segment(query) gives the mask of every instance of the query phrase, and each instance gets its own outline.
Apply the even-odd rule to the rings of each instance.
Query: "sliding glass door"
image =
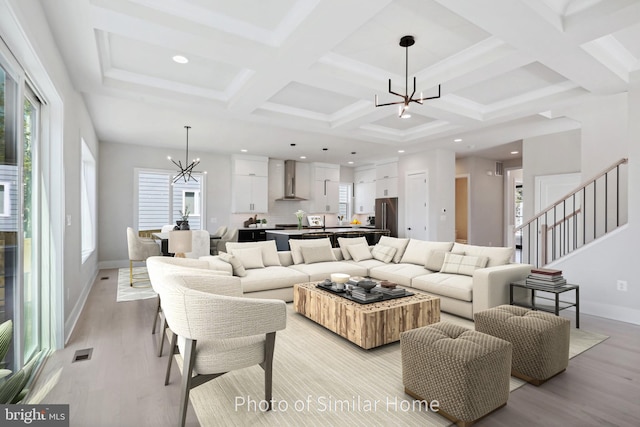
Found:
[[[37,175],[41,103],[29,86],[19,67],[8,60],[0,49],[0,323],[11,320],[13,324],[13,337],[9,352],[4,360],[0,362],[0,367],[15,371],[28,361],[40,350],[42,345],[41,296],[43,281],[40,276],[40,215],[38,183]]]

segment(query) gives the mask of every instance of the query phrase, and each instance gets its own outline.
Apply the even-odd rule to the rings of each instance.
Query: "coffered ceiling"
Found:
[[[305,155],[309,161],[363,164],[406,151],[404,155],[433,148],[449,148],[466,155],[531,136],[577,128],[581,125],[562,114],[567,107],[582,102],[586,97],[626,92],[630,72],[640,69],[640,1],[630,0],[192,0],[40,0],[75,87],[82,93],[101,141],[164,147],[169,151],[184,148],[184,125],[191,125],[190,149],[233,154],[245,148],[248,153],[286,159]],[[409,94],[416,76],[418,93],[433,96],[441,83],[441,98],[411,105],[410,119],[399,119],[396,106],[374,108],[376,93],[382,103],[400,100],[387,92],[389,77],[396,92],[405,93],[405,49],[397,44],[403,35],[413,35],[417,43],[408,49]],[[190,62],[180,65],[171,59],[183,54]]]

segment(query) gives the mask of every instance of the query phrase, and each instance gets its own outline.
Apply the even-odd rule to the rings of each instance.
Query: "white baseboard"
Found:
[[[86,283],[80,296],[77,301],[66,322],[64,326],[65,332],[64,337],[65,337],[64,341],[66,346],[76,325],[93,285],[97,279],[98,271],[96,271],[90,281]]]
[[[105,269],[124,268],[128,268],[129,266],[129,260],[127,259],[125,260],[102,261],[101,260],[98,264],[98,269]],[[139,262],[134,262],[134,266],[143,266],[144,264],[143,262],[137,263]]]
[[[581,314],[587,314],[633,324],[640,325],[640,310],[614,305],[605,304],[597,302],[587,301],[580,301],[580,310]]]

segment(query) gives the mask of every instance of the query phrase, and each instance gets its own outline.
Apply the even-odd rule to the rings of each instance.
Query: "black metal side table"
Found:
[[[515,305],[541,311],[549,312],[559,316],[560,311],[571,307],[575,307],[576,317],[576,328],[579,328],[579,285],[568,284],[555,288],[526,283],[526,281],[510,282],[510,305]],[[514,301],[514,288],[522,288],[528,290],[530,293],[531,302],[525,301]],[[564,301],[560,300],[560,294],[571,290],[575,290],[575,302]],[[536,304],[536,298],[554,302],[554,304]],[[535,295],[539,292],[554,294],[554,297]]]

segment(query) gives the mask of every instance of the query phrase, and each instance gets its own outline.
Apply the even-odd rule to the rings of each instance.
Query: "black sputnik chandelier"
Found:
[[[168,155],[168,159],[172,161],[179,169],[178,174],[174,178],[172,182],[174,185],[179,179],[184,179],[185,183],[191,180],[198,182],[196,178],[192,176],[194,169],[200,162],[199,158],[192,160],[189,164],[189,156],[188,152],[189,148],[189,130],[192,126],[183,126],[186,130],[186,153],[184,166],[180,160],[176,161],[169,156]]]
[[[421,92],[419,98],[414,98],[416,91],[416,76],[413,77],[413,91],[409,97],[408,91],[408,48],[416,43],[414,36],[406,35],[401,38],[399,44],[400,46],[405,48],[406,53],[405,70],[405,95],[392,91],[391,83],[391,79],[389,79],[389,87],[388,92],[401,98],[401,101],[378,104],[378,95],[375,95],[375,106],[377,107],[393,105],[400,105],[399,110],[399,118],[408,118],[412,116],[408,112],[410,103],[414,102],[422,105],[425,100],[435,99],[440,98],[440,83],[438,86],[438,92],[437,96],[424,97]]]

